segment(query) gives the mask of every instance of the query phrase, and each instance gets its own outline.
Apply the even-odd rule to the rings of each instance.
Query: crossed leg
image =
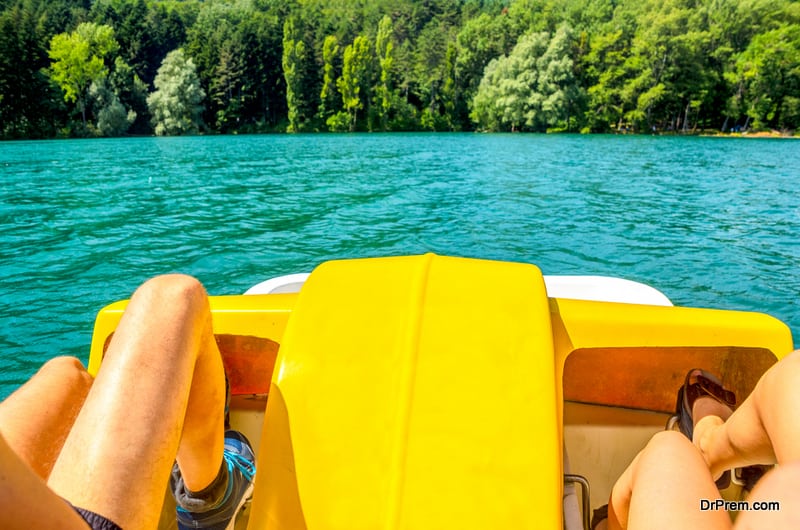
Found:
[[[800,409],[800,354],[799,350],[790,354],[769,369],[760,379],[752,393],[725,422],[716,417],[710,416],[699,421],[696,427],[694,442],[700,449],[712,473],[716,475],[727,469],[753,464],[780,464],[800,460],[800,420],[796,411]]]
[[[125,528],[152,528],[156,526],[169,475],[176,456],[186,486],[195,491],[201,490],[215,479],[222,463],[225,386],[222,361],[213,336],[207,297],[199,282],[186,276],[173,275],[151,279],[134,293],[111,342],[100,370],[77,414],[66,414],[58,429],[67,432],[58,456],[51,465],[42,466],[34,472],[20,463],[38,459],[36,446],[24,450],[20,460],[0,438],[0,458],[16,464],[1,468],[5,476],[0,475],[0,499],[21,499],[19,506],[25,506],[25,499],[36,498],[35,511],[14,513],[27,519],[29,529],[32,517],[62,517],[62,527],[86,527],[57,495],[76,505],[103,515]],[[3,433],[17,448],[26,435],[15,432],[13,427]],[[54,442],[42,450],[42,455],[51,454],[61,442]],[[80,392],[67,408],[71,411],[79,400]],[[49,514],[42,513],[43,504],[54,508]],[[46,477],[50,492],[40,480]]]
[[[750,496],[750,501],[776,501],[781,503],[781,510],[743,512],[736,523],[736,528],[789,528],[800,524],[800,495],[795,487],[800,480],[800,447],[796,442],[800,437],[800,422],[796,412],[800,406],[800,351],[796,351],[773,366],[762,376],[752,393],[726,421],[713,414],[701,418],[694,427],[694,444],[677,432],[658,433],[625,471],[614,487],[609,505],[609,528],[678,528],[694,527],[727,529],[732,527],[728,514],[722,510],[700,511],[700,501],[721,498],[712,479],[727,469],[753,464],[779,464],[778,468],[768,473],[759,483]]]

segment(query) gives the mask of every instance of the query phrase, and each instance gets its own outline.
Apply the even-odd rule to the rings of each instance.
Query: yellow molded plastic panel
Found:
[[[541,274],[534,266],[430,256],[330,262],[319,267],[304,286],[284,335],[267,407],[250,529],[323,529],[558,528],[561,524],[562,470],[549,310]]]
[[[791,351],[792,337],[788,327],[775,318],[759,313],[678,307],[651,306],[561,299],[551,299],[552,312],[564,327],[559,334],[558,326],[554,326],[558,350],[568,352],[574,349],[592,347],[691,346],[749,346],[769,349],[779,358]]]

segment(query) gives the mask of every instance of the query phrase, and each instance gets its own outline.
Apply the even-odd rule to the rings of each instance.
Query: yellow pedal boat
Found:
[[[257,449],[258,469],[253,501],[235,527],[249,530],[541,529],[582,528],[588,523],[589,509],[606,503],[614,481],[651,436],[663,428],[674,408],[676,392],[689,368],[701,367],[718,374],[743,400],[766,369],[793,349],[789,327],[772,317],[754,313],[549,297],[541,271],[532,265],[429,255],[336,261],[320,264],[297,293],[211,297],[215,333],[232,383],[231,423],[251,439]],[[126,303],[122,300],[101,310],[95,324],[89,370],[95,374]],[[161,528],[174,528],[174,506],[167,495]],[[735,483],[725,495],[738,496]]]

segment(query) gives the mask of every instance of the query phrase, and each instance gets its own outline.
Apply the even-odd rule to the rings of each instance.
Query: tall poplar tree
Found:
[[[376,54],[380,67],[380,78],[377,86],[375,90],[376,108],[379,122],[381,130],[387,130],[389,114],[392,110],[393,103],[396,98],[391,85],[392,81],[392,71],[394,63],[394,53],[393,30],[392,22],[390,17],[386,15],[381,20],[378,26],[375,49]]]
[[[320,94],[320,104],[318,114],[321,121],[325,122],[335,113],[337,105],[336,102],[336,68],[335,63],[339,53],[338,39],[333,35],[327,35],[323,43],[322,53],[323,63],[323,82]]]
[[[282,65],[286,84],[286,97],[288,112],[288,122],[287,132],[299,132],[304,128],[305,120],[303,113],[306,103],[303,97],[303,67],[308,51],[298,29],[294,18],[289,17],[284,24]]]
[[[353,43],[345,48],[343,64],[342,75],[337,81],[337,87],[342,96],[343,106],[349,117],[349,128],[351,132],[356,130],[359,109],[364,109],[364,103],[369,97],[370,82],[369,77],[372,59],[372,50],[368,39],[363,36],[357,36]]]

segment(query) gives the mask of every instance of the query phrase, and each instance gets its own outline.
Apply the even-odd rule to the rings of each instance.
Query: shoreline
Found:
[[[779,139],[800,139],[800,135],[796,133],[773,131],[761,131],[759,132],[721,133],[709,134],[700,134],[700,136],[713,137],[740,138],[747,138],[768,139],[772,138]]]
[[[624,132],[620,131],[602,132],[554,131],[543,132],[469,131],[421,131],[364,131],[342,132],[319,131],[289,132],[272,131],[262,132],[231,132],[227,133],[211,132],[203,132],[195,134],[164,136],[160,138],[195,137],[252,136],[336,135],[363,134],[395,134],[399,135],[410,134],[470,134],[503,135],[507,134],[536,135],[622,136],[641,137],[649,136],[672,137],[734,138],[757,139],[800,139],[800,132],[761,131],[755,132],[733,132],[729,133],[705,131],[684,133],[679,133],[667,131],[645,132]],[[87,140],[103,140],[127,138],[159,138],[155,135],[146,135],[129,134],[121,136],[71,137],[59,136],[48,138],[0,138],[0,143],[6,143],[32,141]]]

